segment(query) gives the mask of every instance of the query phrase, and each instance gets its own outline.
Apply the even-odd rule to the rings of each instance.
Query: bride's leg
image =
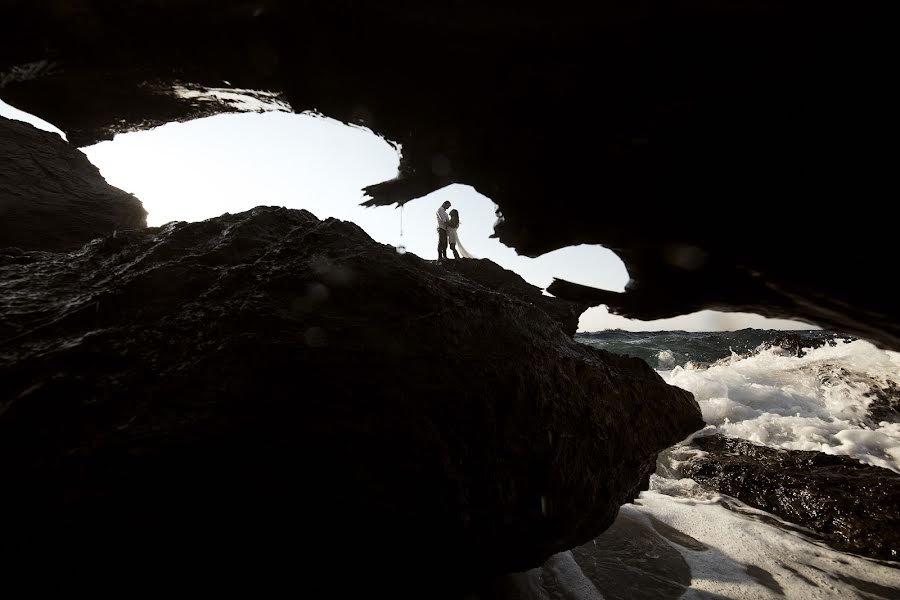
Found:
[[[450,250],[451,249],[455,259],[459,259],[461,257],[460,256],[456,248],[456,244],[451,242],[450,246]]]

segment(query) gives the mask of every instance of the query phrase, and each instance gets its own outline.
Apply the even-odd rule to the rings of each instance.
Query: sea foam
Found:
[[[692,392],[700,405],[704,420],[711,426],[709,430],[771,446],[852,456],[863,462],[900,472],[900,423],[876,420],[870,412],[870,406],[878,393],[895,393],[900,376],[900,354],[882,350],[865,341],[839,341],[835,344],[809,350],[801,358],[776,347],[764,349],[749,356],[732,355],[705,368],[698,368],[687,365],[658,371],[667,382]]]

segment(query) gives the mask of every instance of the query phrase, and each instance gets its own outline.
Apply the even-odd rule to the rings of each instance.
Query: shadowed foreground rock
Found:
[[[460,589],[479,577],[536,566],[552,554],[586,542],[613,522],[619,506],[633,498],[654,468],[657,453],[703,425],[691,394],[665,384],[642,360],[617,356],[575,342],[543,308],[550,300],[485,260],[445,268],[376,243],[353,224],[286,209],[259,208],[198,223],[177,223],[96,240],[70,255],[0,249],[0,509],[9,516],[3,543],[29,542],[43,547],[77,549],[87,540],[130,558],[165,548],[165,555],[242,566],[242,574],[269,562],[283,566],[265,577],[294,577],[302,564],[304,587],[352,572],[338,588],[385,589],[441,581],[428,595]]]
[[[39,130],[29,124],[0,117],[0,247],[14,246],[28,250],[68,251],[77,249],[92,239],[112,234],[116,230],[146,227],[146,212],[136,197],[107,184],[95,166],[90,163],[85,155],[55,134]]]
[[[863,464],[848,456],[835,456],[817,452],[785,450],[759,446],[745,440],[714,435],[695,439],[694,443],[709,454],[705,457],[693,459],[684,467],[684,476],[736,498],[747,504],[813,530],[838,549],[877,558],[897,560],[896,551],[900,550],[900,475],[887,469]]]

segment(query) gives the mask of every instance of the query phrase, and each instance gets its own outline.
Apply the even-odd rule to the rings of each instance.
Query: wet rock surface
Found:
[[[572,554],[585,576],[591,580],[605,599],[613,600],[667,598],[678,599],[691,584],[691,571],[685,559],[664,539],[666,535],[649,528],[637,518],[623,513],[612,527],[603,534],[586,544],[573,549]],[[636,571],[643,576],[635,577]],[[634,585],[640,579],[640,585]]]
[[[745,440],[716,435],[696,438],[693,442],[708,455],[693,459],[684,466],[683,475],[754,507],[812,530],[826,542],[838,549],[880,559],[896,560],[900,549],[900,475],[890,470],[863,464],[853,458],[814,452],[776,449],[757,445]]]
[[[871,396],[871,401],[868,407],[870,419],[875,423],[879,423],[885,421],[893,423],[900,423],[900,384],[892,380],[888,380],[882,385],[872,385],[867,395]]]
[[[674,533],[682,544],[688,536],[663,524],[665,534],[659,530],[656,522],[651,529],[639,516],[626,512],[620,512],[614,523],[603,534],[571,551],[554,555],[539,568],[498,578],[480,597],[486,600],[566,600],[574,598],[586,600],[673,600],[682,597],[691,584],[691,570],[685,559],[670,543],[669,534]],[[705,546],[699,547],[695,545],[691,549],[707,550]]]
[[[863,373],[837,364],[823,363],[817,367],[817,375],[823,384],[830,385],[849,384],[866,390],[863,394],[869,401],[864,415],[860,415],[860,421],[864,423],[870,428],[877,428],[881,422],[900,423],[900,385],[889,377],[875,378]]]
[[[63,140],[58,135],[37,129],[29,124],[0,117],[0,247],[16,247],[26,250],[68,251],[77,249],[92,239],[112,234],[115,230],[133,229],[146,226],[146,212],[137,198],[108,184],[83,153]]]
[[[773,339],[759,346],[756,350],[760,351],[771,348],[779,348],[779,351],[798,358],[802,358],[811,350],[825,346],[835,346],[837,336],[826,332],[814,336],[797,334],[789,332],[785,332],[780,334]]]
[[[689,393],[665,384],[641,359],[616,356],[575,342],[551,307],[555,302],[485,260],[444,267],[374,242],[356,225],[287,209],[259,208],[198,223],[177,223],[104,237],[68,254],[0,249],[0,510],[16,517],[6,524],[3,543],[73,551],[85,540],[136,561],[163,548],[167,557],[216,562],[245,575],[276,564],[271,577],[290,577],[297,560],[324,585],[408,591],[423,581],[448,581],[447,593],[482,577],[536,566],[552,554],[588,541],[611,524],[620,505],[632,499],[655,467],[656,453],[702,426],[699,408]],[[351,563],[353,581],[339,579]]]

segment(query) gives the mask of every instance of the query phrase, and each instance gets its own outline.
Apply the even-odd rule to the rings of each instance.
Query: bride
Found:
[[[447,225],[448,238],[449,246],[453,254],[455,259],[464,258],[475,258],[470,254],[469,254],[459,240],[457,231],[460,224],[459,214],[458,210],[455,209],[450,211],[450,219]]]

